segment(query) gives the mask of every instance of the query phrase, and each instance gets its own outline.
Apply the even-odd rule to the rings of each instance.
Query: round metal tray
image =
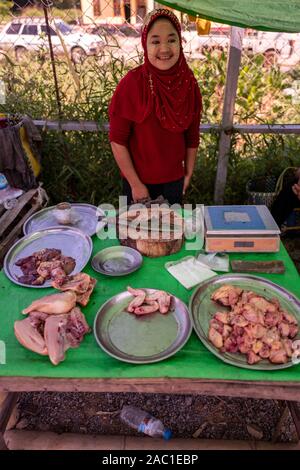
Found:
[[[141,254],[136,250],[132,248],[123,246],[113,246],[104,249],[97,253],[92,259],[91,264],[94,270],[105,275],[112,276],[121,276],[129,274],[139,269],[143,262],[143,258]]]
[[[63,227],[56,227],[32,233],[22,238],[15,243],[8,252],[4,260],[3,270],[8,278],[13,282],[19,285],[27,287],[42,288],[51,286],[51,281],[49,280],[42,285],[33,285],[25,284],[19,281],[18,277],[22,276],[22,270],[14,264],[20,259],[31,255],[35,252],[45,248],[53,248],[60,249],[63,255],[73,257],[77,263],[71,274],[80,273],[89,260],[92,252],[92,241],[90,237],[78,229]]]
[[[34,214],[24,223],[23,228],[24,236],[34,232],[55,227],[59,227],[76,228],[91,236],[98,232],[105,225],[101,221],[105,214],[102,210],[93,205],[81,203],[72,203],[71,205],[78,215],[80,219],[75,224],[67,225],[59,224],[54,215],[55,206],[47,207]]]
[[[294,365],[291,360],[284,364],[273,364],[267,360],[263,360],[258,363],[252,365],[247,363],[246,355],[239,353],[230,353],[226,352],[222,353],[209,341],[208,336],[209,324],[211,319],[217,311],[228,311],[228,308],[222,306],[211,300],[212,293],[223,285],[228,284],[254,292],[268,299],[276,298],[279,300],[281,307],[285,309],[295,317],[300,325],[300,300],[290,292],[278,285],[272,282],[257,276],[238,274],[227,274],[214,277],[204,282],[197,287],[192,296],[189,303],[189,308],[192,318],[194,329],[202,342],[213,354],[223,361],[235,366],[249,369],[264,370],[274,370],[287,368]],[[300,338],[299,332],[295,340]]]
[[[192,330],[192,325],[187,306],[179,299],[173,296],[170,311],[164,315],[157,312],[150,314],[141,316],[137,316],[126,311],[127,306],[133,297],[130,293],[126,291],[115,296],[106,302],[100,309],[95,317],[94,326],[94,335],[100,347],[110,355],[115,358],[122,361],[131,363],[142,364],[157,362],[165,359],[173,355],[182,348],[189,338]],[[147,293],[151,293],[155,291],[154,289],[144,289]]]

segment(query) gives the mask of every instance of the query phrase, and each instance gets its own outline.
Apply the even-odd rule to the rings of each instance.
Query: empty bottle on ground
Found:
[[[161,421],[157,419],[147,412],[136,407],[132,406],[124,406],[121,412],[120,417],[123,422],[132,428],[136,430],[152,437],[162,437],[167,440],[171,438],[171,430],[165,427]]]

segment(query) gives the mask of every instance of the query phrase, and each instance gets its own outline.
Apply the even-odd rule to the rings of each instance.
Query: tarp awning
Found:
[[[198,14],[201,18],[207,19],[215,22],[259,30],[285,32],[300,32],[300,0],[177,0],[173,1],[165,0],[160,0],[160,3],[177,10],[182,11],[195,16]]]

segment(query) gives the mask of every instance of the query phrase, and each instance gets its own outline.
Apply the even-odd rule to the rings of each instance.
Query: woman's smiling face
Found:
[[[155,67],[160,70],[168,70],[178,61],[180,53],[180,42],[178,34],[172,23],[168,19],[162,18],[154,22],[153,26],[150,29],[147,36],[147,51],[149,62]]]

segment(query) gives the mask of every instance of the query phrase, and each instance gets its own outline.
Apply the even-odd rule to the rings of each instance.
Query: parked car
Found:
[[[268,32],[247,29],[245,33],[243,41],[243,51],[249,54],[262,54],[265,58],[265,64],[268,65],[288,59],[293,55],[300,60],[300,34],[296,33]],[[184,51],[193,58],[205,53],[206,51],[221,50],[227,50],[230,40],[230,32],[229,28],[219,27],[216,24],[211,30],[210,35],[197,35],[196,30],[186,31],[182,33]]]
[[[292,55],[297,56],[300,61],[300,33],[268,32],[251,30],[247,30],[243,42],[243,48],[247,50],[249,53],[256,54],[263,54],[265,58],[265,63],[270,64],[283,61],[290,58]]]
[[[7,51],[13,50],[15,54],[16,59],[20,60],[25,53],[33,51],[46,51],[49,49],[47,33],[47,27],[44,19],[27,19],[19,18],[8,23],[0,33],[0,50]],[[87,33],[83,31],[73,31],[71,27],[60,19],[56,19],[50,23],[50,33],[52,41],[54,53],[58,54],[63,52],[63,47],[57,31],[58,30],[69,53],[73,61],[76,63],[80,62],[85,56],[96,55],[102,50],[105,44],[98,35]]]

